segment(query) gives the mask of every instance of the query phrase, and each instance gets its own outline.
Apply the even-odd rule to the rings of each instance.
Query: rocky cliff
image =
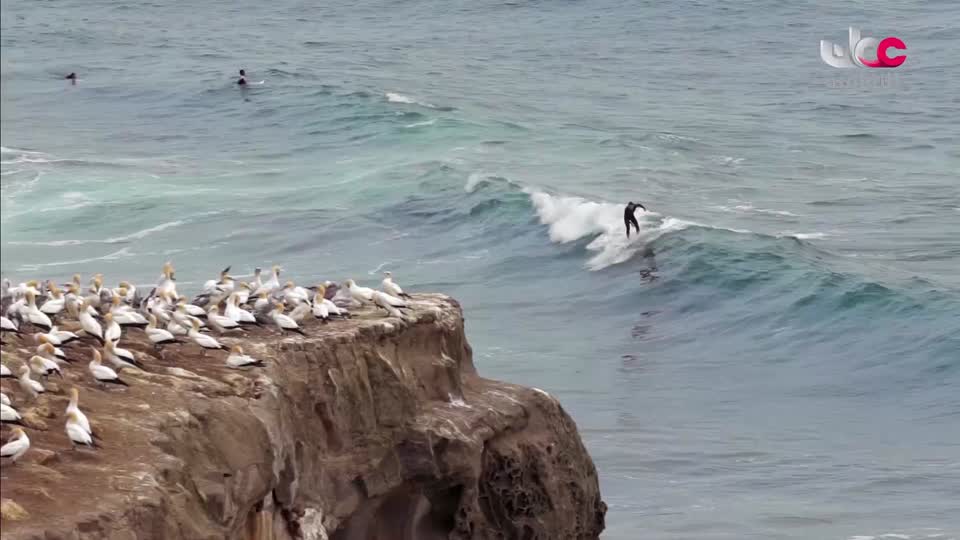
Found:
[[[277,336],[274,330],[257,328],[221,340],[226,345],[242,343],[247,354],[265,361],[266,367],[242,372],[225,368],[223,351],[202,352],[194,344],[175,344],[156,352],[138,329],[129,329],[122,341],[143,361],[145,371],[123,370],[129,388],[100,388],[86,370],[91,342],[74,342],[63,348],[75,362],[65,370],[65,380],[47,380],[48,393],[31,402],[9,378],[2,385],[24,417],[33,448],[13,466],[6,459],[2,469],[2,539],[306,539],[310,540],[487,539],[597,539],[604,526],[605,505],[601,500],[596,472],[571,419],[556,400],[545,392],[481,378],[473,366],[459,305],[444,295],[418,295],[409,320],[402,321],[370,312],[324,325],[310,320],[304,337]],[[102,440],[100,450],[72,449],[64,431],[64,412],[71,387],[80,388],[80,404]],[[14,368],[33,352],[31,337],[7,335],[4,363]]]

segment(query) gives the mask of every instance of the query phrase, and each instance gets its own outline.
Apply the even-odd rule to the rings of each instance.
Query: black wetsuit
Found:
[[[247,83],[245,77],[242,76],[237,82],[238,85],[246,85]]]
[[[625,208],[624,213],[624,222],[627,236],[629,239],[631,223],[635,228],[637,233],[639,234],[639,225],[634,215],[637,208],[641,208],[646,211],[645,207],[642,204],[630,202]]]

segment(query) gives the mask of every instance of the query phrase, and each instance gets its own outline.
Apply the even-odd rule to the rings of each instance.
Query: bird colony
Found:
[[[360,286],[350,278],[340,286],[330,281],[306,288],[291,281],[280,282],[281,266],[273,266],[266,280],[257,267],[250,282],[236,281],[227,266],[216,279],[207,280],[200,294],[190,300],[178,291],[174,267],[169,261],[164,266],[158,283],[146,294],[126,280],[113,289],[105,286],[102,274],[94,275],[85,291],[79,274],[62,286],[51,281],[30,281],[14,286],[4,278],[2,286],[2,315],[0,319],[5,349],[12,339],[33,353],[26,362],[16,365],[3,354],[0,375],[5,382],[0,398],[0,421],[13,428],[11,436],[0,450],[0,458],[14,464],[30,449],[30,440],[16,404],[35,400],[46,392],[45,383],[49,377],[87,379],[102,391],[130,386],[122,372],[131,369],[149,370],[135,354],[122,346],[128,332],[143,332],[156,350],[185,347],[200,348],[202,355],[222,356],[225,367],[235,369],[253,369],[264,366],[263,362],[246,354],[240,344],[228,348],[217,339],[222,335],[243,335],[247,326],[271,327],[277,335],[293,333],[304,335],[303,322],[310,317],[325,322],[350,317],[350,309],[371,305],[388,317],[403,318],[410,299],[386,271],[380,290]],[[79,405],[79,388],[73,386],[64,414],[66,439],[75,448],[97,449],[102,441]]]

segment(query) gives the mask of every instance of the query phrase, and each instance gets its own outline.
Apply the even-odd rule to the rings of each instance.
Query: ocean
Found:
[[[174,261],[181,289],[197,288],[229,263],[237,276],[278,262],[293,280],[353,279],[376,286],[388,268],[407,290],[447,292],[462,302],[478,368],[484,376],[535,386],[556,395],[575,420],[598,468],[608,510],[605,540],[661,539],[908,540],[960,538],[960,81],[955,59],[960,5],[952,0],[868,2],[540,1],[274,3],[83,0],[28,2],[2,0],[2,185],[0,271],[13,281],[103,272],[107,282],[155,283],[165,260]],[[873,37],[897,36],[907,44],[906,63],[895,70],[833,69],[818,57],[821,38],[845,44],[849,25]],[[624,237],[621,209],[628,200],[644,203],[639,235]],[[239,89],[234,80],[241,67],[256,84]],[[76,86],[62,77],[76,71]]]

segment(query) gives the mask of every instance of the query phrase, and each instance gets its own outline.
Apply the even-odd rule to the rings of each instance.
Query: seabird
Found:
[[[176,291],[176,285],[174,277],[174,268],[171,262],[166,262],[163,267],[162,276],[156,287],[155,293],[161,296],[168,295],[175,299],[179,297]]]
[[[71,389],[71,398],[65,412],[66,414],[75,413],[78,425],[93,437],[94,435],[87,417],[79,408],[79,389],[75,387]]]
[[[102,343],[104,342],[103,330],[100,324],[88,310],[90,304],[85,300],[81,300],[80,309],[78,317],[82,330],[88,335],[95,337]]]
[[[206,349],[223,349],[224,347],[216,339],[209,335],[203,334],[199,331],[200,327],[198,321],[194,320],[192,326],[187,335],[195,343]]]
[[[13,378],[13,374],[12,372],[6,365],[0,364],[0,378]]]
[[[59,344],[63,345],[80,338],[73,332],[58,329],[57,326],[53,326],[50,331],[47,335],[52,336],[59,340]]]
[[[31,368],[24,364],[20,369],[19,385],[22,390],[33,399],[35,399],[41,394],[45,392],[45,390],[42,384],[30,378]]]
[[[214,304],[207,313],[207,320],[210,326],[222,334],[228,330],[239,328],[239,323],[226,316],[220,314],[218,306]]]
[[[48,330],[52,327],[52,323],[48,315],[42,312],[36,305],[36,296],[31,290],[26,293],[27,304],[25,308],[21,308],[21,315],[30,323]]]
[[[65,426],[65,430],[74,447],[78,445],[82,445],[95,448],[97,446],[89,432],[84,429],[80,423],[76,412],[68,412]]]
[[[252,295],[257,296],[264,292],[271,294],[280,289],[279,277],[281,269],[280,265],[274,265],[272,268],[272,275],[268,280],[255,289]],[[257,274],[256,279],[259,280],[259,274]]]
[[[296,304],[294,308],[291,311],[289,317],[298,323],[302,322],[307,315],[311,313],[312,309],[310,304],[306,302]]]
[[[224,314],[232,320],[242,324],[259,324],[254,315],[244,309],[240,308],[241,300],[239,293],[235,292],[228,298],[224,310]]]
[[[8,406],[12,406],[12,404],[8,396],[4,393],[0,392],[0,403],[4,404]]]
[[[287,315],[283,314],[283,304],[277,304],[271,313],[271,318],[278,328],[280,328],[281,332],[286,331],[296,332],[302,335],[305,335],[303,331],[299,326],[297,322]]]
[[[312,309],[312,312],[315,318],[321,319],[325,322],[327,322],[330,315],[330,311],[328,307],[325,303],[324,295],[322,284],[316,293],[315,292]]]
[[[410,296],[403,291],[401,287],[394,282],[392,278],[392,273],[391,271],[384,272],[385,277],[382,282],[382,290],[386,293],[396,297],[409,298]]]
[[[64,309],[65,303],[65,297],[55,284],[51,284],[49,290],[50,298],[46,300],[40,308],[43,313],[49,316],[53,316],[58,314]]]
[[[152,343],[157,346],[168,343],[176,342],[176,338],[170,331],[157,327],[157,320],[155,316],[151,314],[149,318],[148,326],[145,329],[146,334]]]
[[[68,364],[70,361],[63,350],[55,346],[47,340],[46,336],[40,336],[39,340],[41,343],[37,348],[37,354],[48,360],[49,360],[58,364]]]
[[[119,325],[145,326],[148,320],[141,314],[131,307],[126,305],[121,304],[121,298],[118,296],[114,296],[111,301],[111,308],[110,313]]]
[[[402,300],[391,296],[381,291],[373,291],[372,298],[373,303],[387,311],[390,316],[396,317],[402,319],[404,318],[402,313],[397,307],[406,307],[406,303]]]
[[[357,285],[353,279],[349,279],[343,284],[353,299],[364,305],[373,301],[373,289]]]
[[[13,464],[28,451],[30,447],[30,441],[23,429],[19,427],[14,427],[12,431],[13,435],[9,442],[0,447],[0,457],[6,457],[11,458]]]
[[[4,331],[8,331],[16,333],[19,333],[19,329],[17,325],[9,318],[5,316],[0,316],[0,330]]]
[[[30,367],[32,371],[43,377],[47,377],[53,374],[57,374],[60,378],[64,378],[58,364],[38,355],[33,355],[28,361]]]
[[[112,313],[108,313],[103,316],[104,339],[107,341],[112,341],[119,340],[122,334],[121,326],[115,321]]]
[[[93,348],[93,358],[88,366],[90,371],[93,376],[99,383],[114,384],[129,386],[127,383],[120,379],[116,372],[107,366],[103,366],[100,352]]]
[[[104,355],[117,369],[121,369],[131,367],[143,369],[141,364],[137,360],[131,351],[116,346],[116,342],[107,340],[103,347]]]
[[[240,368],[253,366],[256,367],[261,367],[264,365],[262,361],[253,358],[247,355],[245,355],[240,345],[234,345],[231,349],[231,351],[226,360],[227,366],[233,368]]]
[[[299,303],[304,303],[309,302],[309,293],[302,287],[298,286],[297,287],[293,281],[287,281],[283,288],[283,298],[288,304],[295,305]]]
[[[0,403],[0,422],[18,424],[23,420],[21,416],[11,405],[4,403]]]

